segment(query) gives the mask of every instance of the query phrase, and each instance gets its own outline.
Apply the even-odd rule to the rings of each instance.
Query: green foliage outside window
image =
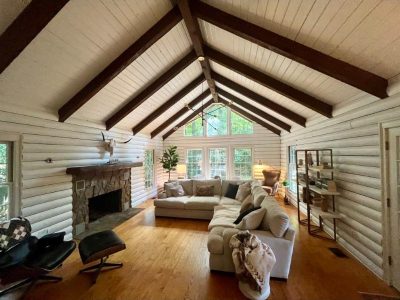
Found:
[[[227,135],[228,133],[228,123],[227,125],[228,112],[227,108],[221,104],[215,104],[217,105],[212,105],[207,111],[206,117],[207,119],[207,136],[212,136]]]
[[[231,111],[231,131],[233,135],[238,134],[253,134],[253,123],[235,112]]]
[[[185,126],[184,135],[187,136],[203,136],[203,132],[202,119],[199,117],[194,120],[190,122]]]
[[[234,176],[239,178],[242,180],[247,180],[252,179],[252,149],[250,148],[236,148],[234,149],[233,158]]]

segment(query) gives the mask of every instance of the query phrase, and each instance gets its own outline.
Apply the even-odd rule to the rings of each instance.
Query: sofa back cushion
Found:
[[[187,180],[178,180],[178,183],[182,186],[185,193],[185,195],[193,195],[193,180],[189,179],[185,179]]]
[[[193,190],[195,194],[198,186],[211,185],[214,187],[214,195],[221,196],[221,180],[217,179],[211,179],[207,180],[193,180]]]
[[[261,206],[261,202],[262,203],[264,199],[267,195],[266,191],[260,186],[257,186],[252,189],[253,201],[254,206],[257,207]]]
[[[261,203],[261,207],[265,208],[266,212],[260,225],[260,229],[266,230],[270,230],[274,236],[279,237],[279,238],[283,236],[288,228],[290,222],[289,217],[286,213],[280,206],[273,197],[266,197],[264,201]]]
[[[236,194],[235,199],[241,202],[243,202],[251,193],[251,186],[249,182],[247,182],[240,184],[238,187],[238,189]]]
[[[242,203],[241,205],[240,212],[241,213],[249,209],[254,208],[253,200],[252,195],[249,195]]]
[[[237,224],[235,228],[242,230],[252,230],[257,229],[260,225],[266,212],[266,208],[261,208],[251,212],[245,216],[243,218],[240,222],[241,223]]]

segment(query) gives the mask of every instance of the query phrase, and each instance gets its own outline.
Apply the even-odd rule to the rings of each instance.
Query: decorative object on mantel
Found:
[[[129,140],[120,142],[112,138],[110,138],[106,139],[104,134],[105,133],[101,132],[104,145],[105,151],[110,153],[109,161],[108,164],[114,164],[118,163],[118,159],[113,159],[114,149],[115,148],[117,147],[117,144],[125,144],[129,143],[132,139],[131,137]]]
[[[177,165],[179,161],[179,156],[177,152],[177,146],[169,146],[165,151],[164,149],[163,155],[159,160],[162,165],[163,169],[167,170],[168,176],[168,180],[170,180],[171,175],[171,171],[175,171]]]

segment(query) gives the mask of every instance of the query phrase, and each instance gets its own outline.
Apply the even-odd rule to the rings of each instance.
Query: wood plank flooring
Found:
[[[124,263],[123,268],[115,270],[102,272],[95,285],[91,285],[90,276],[77,273],[83,267],[77,250],[69,257],[61,268],[53,273],[64,277],[63,282],[38,284],[27,294],[26,299],[91,299],[95,300],[108,299],[230,299],[244,299],[237,286],[235,275],[216,272],[210,272],[208,267],[207,232],[208,221],[161,218],[155,219],[152,201],[147,201],[143,206],[145,210],[119,226],[114,230],[127,243],[127,250],[111,256],[110,261],[120,261]],[[389,287],[353,258],[337,258],[327,249],[338,244],[309,236],[304,226],[298,227],[296,216],[296,209],[290,206],[286,208],[297,231],[290,276],[287,282],[271,281],[271,295],[269,299],[276,300],[292,299],[317,300],[362,299],[358,292],[365,292],[389,295],[399,295],[396,291]]]

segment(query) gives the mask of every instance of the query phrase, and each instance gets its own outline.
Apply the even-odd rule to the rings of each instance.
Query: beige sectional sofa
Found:
[[[209,263],[211,270],[230,272],[235,271],[232,259],[232,251],[229,246],[229,242],[232,236],[239,231],[234,223],[240,213],[242,202],[225,196],[229,183],[238,184],[244,181],[213,180],[182,180],[178,182],[183,188],[186,195],[178,197],[174,197],[170,195],[162,199],[156,199],[154,202],[156,216],[168,217],[202,219],[211,220],[208,227],[209,231],[208,244],[208,249],[210,253]],[[290,224],[289,217],[280,206],[273,196],[269,196],[257,182],[251,182],[251,194],[252,200],[255,205],[264,208],[266,212],[259,227],[249,231],[271,247],[276,257],[276,263],[271,273],[271,277],[287,279],[289,274],[290,267],[295,235],[294,231]],[[198,196],[194,195],[197,187],[201,185],[214,185],[214,196]]]

